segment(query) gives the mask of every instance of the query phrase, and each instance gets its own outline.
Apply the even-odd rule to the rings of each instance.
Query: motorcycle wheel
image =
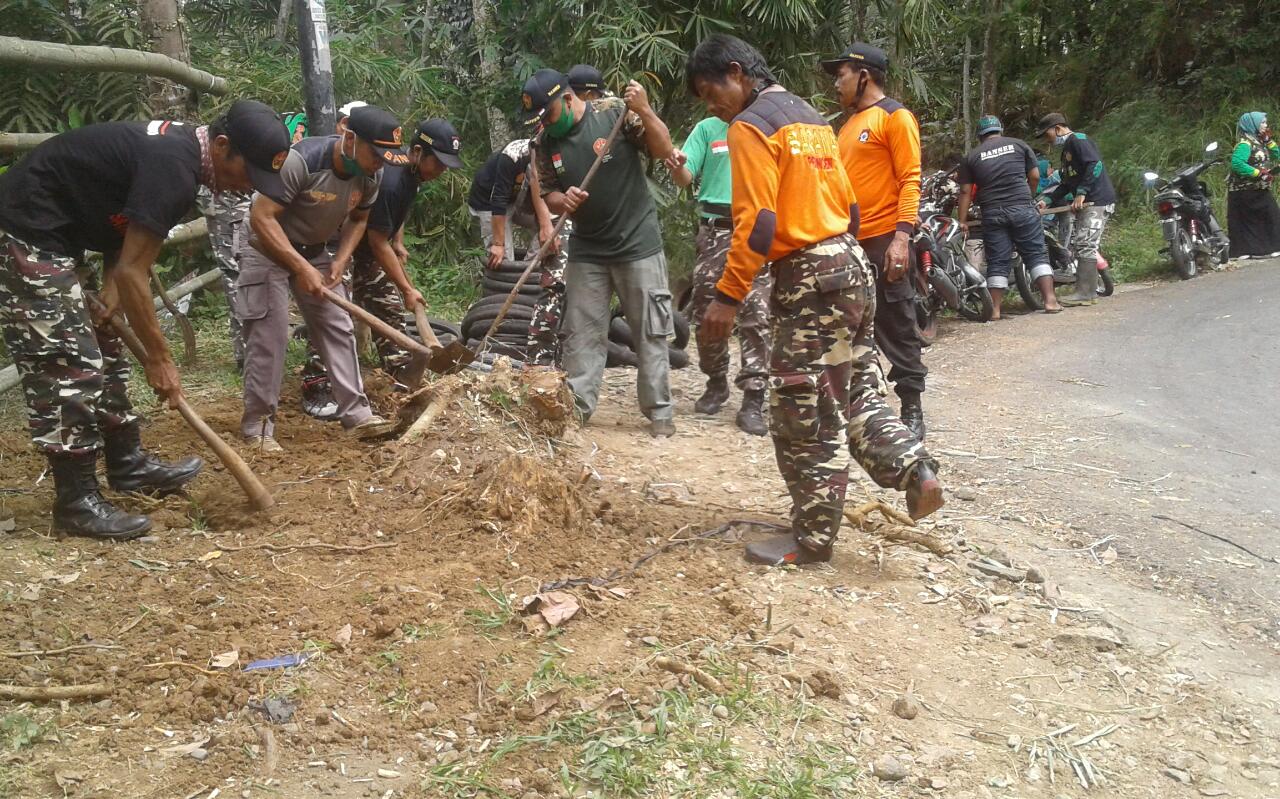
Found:
[[[1099,281],[1096,289],[1097,295],[1105,298],[1113,295],[1115,288],[1115,283],[1110,268],[1099,271]]]
[[[984,323],[990,321],[994,312],[993,301],[989,291],[984,283],[974,283],[970,277],[966,274],[966,285],[961,289],[960,300],[957,310],[960,315],[967,320]]]
[[[1025,306],[1031,311],[1042,311],[1044,306],[1043,298],[1037,286],[1031,281],[1029,272],[1019,256],[1015,256],[1012,269],[1019,294]]]
[[[1170,244],[1169,251],[1176,270],[1182,280],[1192,279],[1197,273],[1197,266],[1190,235],[1186,229],[1179,225],[1176,238]]]

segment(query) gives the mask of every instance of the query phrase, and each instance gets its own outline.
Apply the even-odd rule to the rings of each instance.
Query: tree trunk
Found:
[[[279,42],[283,43],[287,34],[288,28],[288,24],[292,10],[293,0],[280,0],[274,31],[274,38]]]
[[[479,58],[480,86],[493,87],[501,85],[499,65],[500,49],[494,32],[493,17],[493,8],[490,0],[472,0],[472,6],[475,42]],[[514,137],[505,112],[499,109],[486,97],[487,114],[489,123],[490,148],[495,151],[503,148]]]
[[[333,79],[326,8],[323,0],[295,0],[297,25],[302,74],[303,90],[308,126],[308,134],[313,135],[328,135],[334,132],[336,120],[336,108],[333,89]]]
[[[981,114],[996,113],[997,73],[997,54],[995,50],[998,39],[996,34],[1000,10],[1000,0],[988,0],[985,30],[983,36],[983,56],[981,76]]]
[[[866,20],[866,12],[867,4],[872,0],[850,0],[850,5],[852,13],[852,29],[850,32],[850,39],[857,41],[864,40],[865,36]]]
[[[190,64],[189,50],[182,31],[177,0],[142,0],[139,5],[139,13],[142,31],[148,42],[148,49],[185,64]],[[191,117],[194,112],[194,105],[190,94],[182,86],[164,78],[150,77],[147,82],[148,102],[153,115],[158,118],[183,119]]]
[[[28,41],[14,37],[0,36],[0,63],[37,68],[120,72],[164,77],[195,89],[223,96],[228,90],[225,79],[191,67],[187,64],[160,54],[127,49],[102,46],[69,45],[57,43]]]
[[[965,40],[962,71],[962,116],[963,138],[966,151],[972,148],[974,141],[974,137],[971,113],[971,73],[972,45],[971,36],[966,35]]]

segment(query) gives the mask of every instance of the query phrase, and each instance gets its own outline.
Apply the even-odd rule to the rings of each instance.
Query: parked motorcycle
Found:
[[[1070,248],[1059,237],[1058,225],[1056,221],[1045,225],[1045,241],[1049,253],[1055,286],[1074,285],[1077,279],[1077,260]],[[1019,255],[1015,253],[1011,270],[1020,296],[1028,309],[1038,311],[1044,308],[1043,297],[1036,282],[1031,279],[1029,270]],[[1107,262],[1099,253],[1098,262],[1099,279],[1096,293],[1100,296],[1110,296],[1114,293],[1115,283]],[[1069,238],[1069,231],[1065,232],[1064,238]]]
[[[982,322],[991,321],[993,305],[982,274],[970,264],[963,251],[964,235],[958,223],[951,215],[958,199],[959,187],[954,178],[955,169],[935,172],[923,180],[917,227],[912,243],[917,255],[917,268],[913,277],[917,290],[916,303],[917,323],[921,337],[927,347],[936,339],[938,315],[945,308],[951,308],[968,320]]]
[[[1201,173],[1225,159],[1211,157],[1218,147],[1216,140],[1205,147],[1206,157],[1204,161],[1180,170],[1167,180],[1162,180],[1157,173],[1148,171],[1144,175],[1148,188],[1156,188],[1153,205],[1161,220],[1162,233],[1168,244],[1167,250],[1182,280],[1189,279],[1214,264],[1223,265],[1228,261],[1229,241],[1213,213],[1208,186],[1200,179]]]

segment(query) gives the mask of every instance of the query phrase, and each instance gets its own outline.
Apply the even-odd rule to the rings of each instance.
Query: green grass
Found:
[[[463,614],[464,618],[473,625],[482,636],[491,639],[496,638],[499,631],[515,622],[516,616],[511,600],[499,589],[493,589],[482,585],[477,587],[476,592],[489,600],[493,604],[493,608],[466,609]]]

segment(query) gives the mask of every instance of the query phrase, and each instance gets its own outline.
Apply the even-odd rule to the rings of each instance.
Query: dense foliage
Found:
[[[408,121],[429,114],[449,117],[463,134],[465,160],[476,167],[491,149],[488,109],[514,110],[522,80],[539,67],[594,62],[616,86],[633,77],[643,80],[678,140],[702,114],[684,90],[683,54],[710,32],[730,31],[759,45],[785,83],[835,115],[827,79],[815,62],[856,36],[882,44],[894,57],[893,89],[922,119],[929,159],[936,163],[953,158],[965,147],[963,74],[969,60],[971,120],[988,111],[1001,114],[1010,132],[1027,134],[1041,113],[1061,109],[1085,131],[1102,124],[1116,139],[1099,138],[1125,193],[1137,197],[1139,171],[1190,159],[1209,136],[1230,140],[1230,123],[1248,97],[1265,96],[1278,74],[1268,46],[1280,30],[1280,8],[1260,2],[979,0],[944,5],[936,0],[716,0],[704,2],[608,0],[584,4],[578,0],[328,0],[338,100],[358,98],[386,105]],[[228,78],[234,90],[228,98],[199,97],[197,114],[209,118],[234,97],[257,96],[283,110],[302,106],[297,51],[292,25],[278,30],[279,0],[186,0],[182,5],[193,64]],[[50,131],[100,120],[146,116],[138,78],[126,75],[57,73],[0,68],[0,131]],[[6,34],[41,40],[146,47],[140,36],[138,0],[0,0]],[[458,282],[477,245],[463,204],[470,174],[451,174],[424,191],[412,230],[418,242],[419,278],[444,290]],[[678,197],[659,168],[654,174],[676,272],[688,267],[691,237],[689,202]],[[488,85],[479,79],[485,66],[501,79]],[[477,10],[484,11],[490,26],[475,25]],[[1125,118],[1156,128],[1136,131]]]

